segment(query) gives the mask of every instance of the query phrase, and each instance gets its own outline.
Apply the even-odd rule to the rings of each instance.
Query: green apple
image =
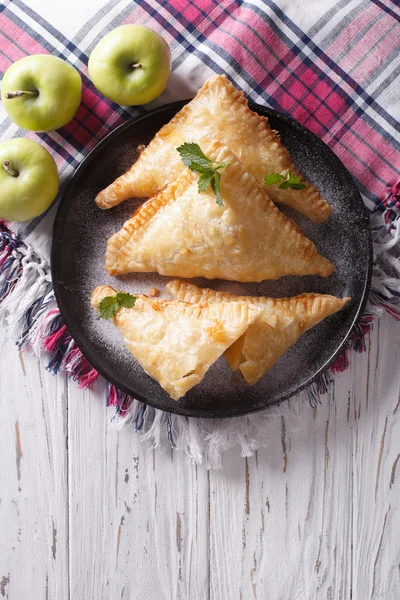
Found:
[[[22,138],[16,138],[0,143],[0,218],[12,221],[24,221],[38,216],[48,208],[56,196],[59,186],[58,170],[54,159],[44,147],[34,141]]]
[[[116,103],[123,105],[138,105],[148,103],[162,93],[167,84],[171,68],[171,53],[168,45],[162,37],[154,31],[142,25],[122,25],[109,33],[101,39],[91,54],[88,65],[89,74],[96,88],[105,96]]]
[[[25,57],[12,64],[6,72],[2,81],[1,98],[5,108],[10,117],[19,127],[29,130],[40,132],[50,131],[62,127],[72,120],[80,104],[81,96],[81,78],[76,69],[61,59],[55,56],[38,54]]]

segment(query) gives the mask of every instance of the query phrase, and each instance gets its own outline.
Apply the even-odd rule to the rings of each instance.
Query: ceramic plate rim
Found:
[[[310,385],[331,366],[344,349],[355,327],[362,316],[367,300],[371,282],[373,257],[372,237],[369,225],[369,216],[358,189],[350,173],[340,160],[327,145],[312,132],[293,118],[276,110],[250,101],[248,106],[257,113],[267,117],[271,116],[285,122],[313,140],[317,147],[325,152],[330,153],[332,161],[336,163],[336,167],[346,179],[353,191],[353,199],[357,198],[361,215],[365,220],[365,224],[369,232],[368,239],[368,268],[362,292],[359,297],[358,308],[345,336],[329,359],[312,375],[295,389],[280,396],[272,402],[263,406],[249,407],[243,406],[243,410],[236,410],[230,414],[221,410],[211,415],[198,414],[193,408],[183,408],[178,401],[176,407],[167,409],[167,412],[188,416],[204,418],[230,418],[258,412],[275,406],[295,395]],[[144,114],[134,117],[123,123],[110,132],[87,154],[69,180],[62,194],[57,210],[54,222],[51,255],[51,272],[55,297],[62,317],[69,331],[82,353],[102,377],[129,395],[154,408],[165,411],[158,402],[147,398],[126,386],[97,364],[89,344],[69,316],[63,301],[62,291],[56,275],[56,268],[59,251],[59,233],[62,226],[64,214],[68,211],[68,203],[65,201],[82,173],[113,140],[140,121],[147,119],[160,112],[173,110],[177,111],[192,99],[187,99],[166,104],[148,111]]]

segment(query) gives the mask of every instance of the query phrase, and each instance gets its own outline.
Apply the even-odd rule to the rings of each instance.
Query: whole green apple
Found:
[[[56,196],[59,188],[58,170],[55,161],[46,149],[34,141],[22,138],[16,138],[0,143],[0,218],[12,221],[24,221],[38,216],[48,208]]]
[[[38,54],[25,57],[17,61],[8,68],[2,80],[1,99],[8,114],[17,125],[25,129],[40,132],[46,132],[63,127],[73,119],[81,101],[81,77],[74,67],[57,57]]]
[[[147,103],[161,94],[167,84],[171,68],[171,53],[168,45],[162,37],[154,31],[142,25],[122,25],[109,33],[98,43],[91,54],[88,65],[89,74],[95,86],[104,96],[121,105],[138,105]]]

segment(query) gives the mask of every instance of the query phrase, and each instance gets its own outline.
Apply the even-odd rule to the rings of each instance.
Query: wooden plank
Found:
[[[27,353],[19,355],[16,345],[10,341],[3,341],[0,351],[1,376],[0,381],[0,408],[1,412],[0,429],[0,520],[1,524],[0,547],[0,597],[12,600],[23,599],[68,599],[68,517],[66,425],[67,421],[66,383],[64,376],[55,377],[44,371],[44,362]]]
[[[208,478],[205,469],[188,464],[186,457],[176,452],[163,452],[150,449],[148,443],[141,443],[138,434],[129,426],[119,431],[108,427],[103,388],[100,384],[98,390],[89,395],[70,386],[69,397],[70,507],[70,565],[71,597],[97,600],[101,598],[126,599],[137,597],[147,600],[166,598],[207,600],[209,587],[208,540]]]
[[[385,315],[375,327],[367,355],[353,355],[351,370],[337,377],[335,388],[314,411],[305,404],[274,424],[267,447],[245,461],[234,451],[225,456],[223,472],[206,472],[204,468],[191,465],[181,453],[154,451],[132,429],[108,429],[103,383],[93,392],[80,391],[74,382],[69,383],[68,438],[69,464],[66,457],[66,387],[63,377],[53,377],[43,371],[43,362],[24,354],[26,377],[13,344],[5,344],[0,355],[7,358],[7,377],[0,380],[0,398],[4,415],[0,424],[1,530],[0,598],[46,598],[124,599],[138,596],[146,600],[157,598],[246,600],[256,598],[279,600],[318,598],[354,600],[395,598],[399,587],[400,535],[399,493],[400,477],[399,326]],[[68,594],[67,513],[69,496],[70,589]]]
[[[365,364],[357,363],[356,368],[363,371],[366,380],[365,393],[355,390],[352,421],[354,430],[353,447],[353,546],[353,578],[354,600],[398,598],[400,588],[400,473],[397,469],[400,446],[400,325],[386,316],[380,320],[375,328],[369,360],[369,377]]]
[[[276,422],[267,447],[258,451],[255,457],[242,460],[232,454],[225,458],[223,472],[210,473],[211,515],[210,532],[211,598],[249,599],[256,598],[279,600],[317,598],[359,600],[396,597],[400,584],[398,567],[400,556],[400,517],[398,497],[400,420],[399,396],[400,376],[399,325],[386,315],[375,328],[370,341],[368,355],[354,355],[350,369],[336,378],[335,388],[313,412],[308,406],[299,404],[299,417],[294,413]]]

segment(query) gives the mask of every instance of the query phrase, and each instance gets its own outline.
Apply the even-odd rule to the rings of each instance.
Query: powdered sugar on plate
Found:
[[[56,218],[53,249],[53,276],[55,289],[62,313],[74,338],[91,363],[111,381],[135,396],[165,410],[200,416],[229,416],[260,409],[286,397],[308,382],[333,356],[348,334],[361,305],[368,279],[370,263],[370,232],[361,199],[348,173],[331,151],[314,137],[289,120],[265,109],[272,127],[278,130],[296,165],[309,181],[315,185],[332,206],[332,214],[325,224],[316,224],[291,209],[282,209],[316,245],[321,253],[335,264],[335,272],[328,279],[315,276],[282,278],[278,280],[246,284],[216,280],[191,280],[200,286],[242,294],[279,297],[296,295],[305,292],[327,293],[341,297],[350,296],[353,300],[339,313],[334,315],[303,335],[294,347],[289,350],[256,386],[249,386],[238,377],[234,377],[225,360],[221,358],[211,368],[202,382],[176,403],[148,376],[128,351],[118,330],[108,321],[101,320],[89,304],[92,289],[102,284],[135,294],[147,293],[154,287],[161,291],[161,298],[169,298],[164,286],[171,279],[150,273],[110,277],[103,267],[106,242],[142,203],[138,200],[129,200],[107,211],[100,210],[93,201],[97,193],[130,167],[137,157],[137,147],[148,142],[165,122],[169,121],[177,108],[165,108],[126,125],[101,143],[80,169],[65,194]]]

